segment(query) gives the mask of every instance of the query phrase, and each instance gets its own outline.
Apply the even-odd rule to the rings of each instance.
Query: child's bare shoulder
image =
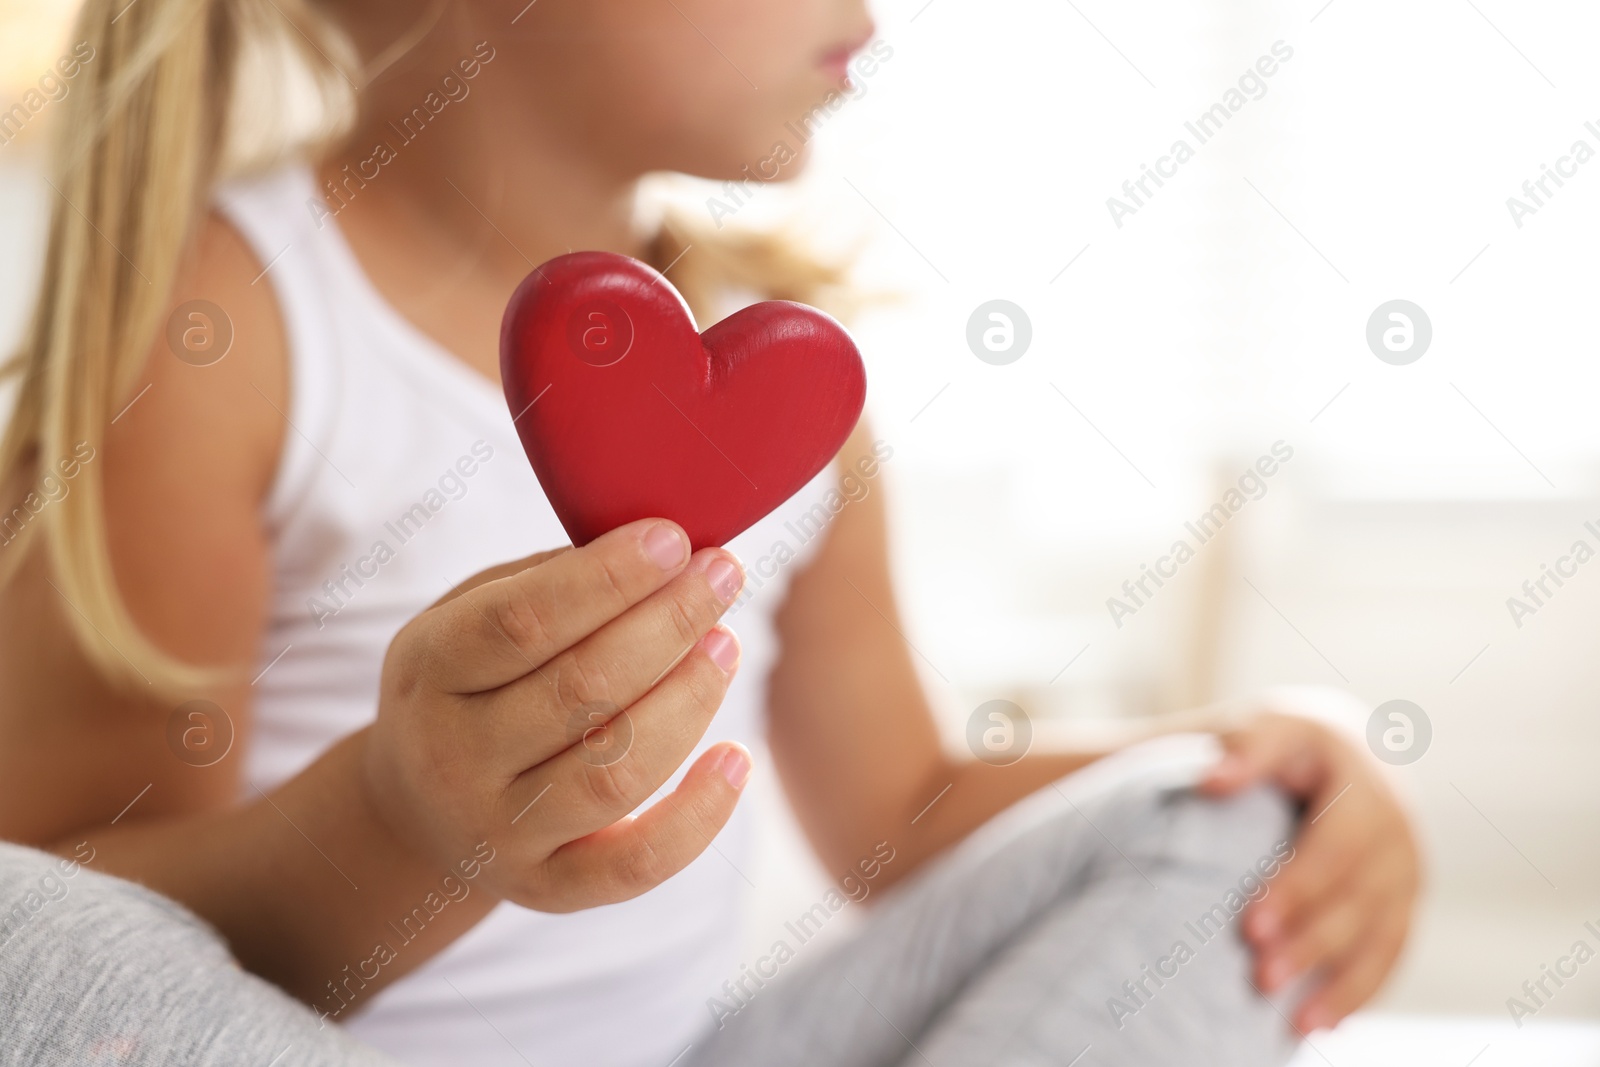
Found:
[[[221,484],[248,490],[253,504],[269,489],[286,431],[289,387],[286,333],[267,270],[238,231],[221,216],[211,212],[202,221],[172,281],[161,323],[139,378],[127,389],[124,407],[108,433],[108,447],[137,462],[119,465],[136,480],[166,476],[181,467],[187,479],[210,483],[211,497]]]

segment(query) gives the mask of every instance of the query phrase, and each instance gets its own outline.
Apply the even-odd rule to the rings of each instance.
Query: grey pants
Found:
[[[834,1067],[1044,1067],[1278,1066],[1290,1060],[1297,1040],[1283,1014],[1250,984],[1251,958],[1236,929],[1245,901],[1268,892],[1261,877],[1292,857],[1289,805],[1265,789],[1222,802],[1199,798],[1185,789],[1128,785],[1091,802],[1048,790],[1026,802],[1034,808],[1010,828],[992,827],[883,901],[857,936],[761,989],[685,1058],[683,1067],[830,1065]]]
[[[1292,817],[1282,799],[1263,790],[1221,803],[1146,783],[1075,802],[1063,790],[1031,798],[1032,814],[986,830],[885,897],[857,934],[767,984],[683,1056],[678,1067],[913,1067],[1076,1065],[1095,1067],[1225,1064],[1231,1067],[1277,1067],[1294,1049],[1288,1023],[1249,983],[1249,955],[1237,935],[1237,914],[1245,899],[1265,892],[1260,876],[1288,858]],[[0,849],[0,1065],[50,1065],[348,1067],[389,1064],[278,990],[237,967],[214,932],[178,905],[136,886],[16,845]]]

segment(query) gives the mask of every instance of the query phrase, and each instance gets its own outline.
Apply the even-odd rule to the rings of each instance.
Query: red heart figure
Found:
[[[508,303],[501,331],[501,376],[510,409],[531,465],[573,544],[578,546],[619,525],[648,516],[668,517],[684,527],[694,548],[724,544],[798,491],[836,455],[861,415],[866,377],[858,351],[844,328],[823,312],[785,300],[747,306],[699,335],[686,303],[660,273],[626,256],[583,251],[555,258],[527,275]]]

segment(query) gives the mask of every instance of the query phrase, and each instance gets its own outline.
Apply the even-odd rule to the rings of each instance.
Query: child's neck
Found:
[[[449,3],[430,29],[415,5],[398,0],[345,0],[352,8],[352,32],[369,65],[384,62],[385,53],[401,53],[371,75],[352,136],[321,167],[320,180],[355,189],[336,203],[336,223],[377,289],[414,324],[488,379],[499,380],[498,333],[504,302],[526,274],[540,263],[571,250],[600,249],[642,257],[646,245],[631,227],[636,174],[617,173],[583,145],[587,139],[556,127],[549,108],[527,106],[529,90],[507,35],[482,32],[471,24],[471,5]],[[362,181],[350,181],[345,166],[358,171]]]
[[[334,177],[347,164],[363,163],[363,171],[380,175],[357,194],[385,206],[382,214],[431,230],[428,240],[481,250],[486,263],[499,263],[519,274],[552,257],[574,249],[601,249],[641,256],[645,244],[633,228],[633,198],[638,175],[616,173],[548,120],[548,110],[527,105],[514,57],[471,24],[469,6],[451,4],[414,45],[376,74],[361,96],[360,113],[346,149],[324,166],[324,177]],[[416,35],[416,26],[378,25],[364,15],[362,28],[370,40],[356,40],[364,55],[380,59],[392,43]],[[366,162],[380,144],[390,147],[393,159],[378,166]],[[499,248],[483,248],[485,230],[493,233]]]

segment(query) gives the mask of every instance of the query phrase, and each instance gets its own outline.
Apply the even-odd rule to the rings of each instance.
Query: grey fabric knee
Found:
[[[1078,813],[1104,841],[1093,871],[1072,896],[1051,907],[995,957],[900,1062],[904,1064],[1065,1064],[1078,1058],[1101,1067],[1219,1064],[1229,1067],[1277,1067],[1289,1060],[1298,1041],[1281,1008],[1259,993],[1251,981],[1251,953],[1239,936],[1238,922],[1247,903],[1268,893],[1264,877],[1292,861],[1292,815],[1284,799],[1263,788],[1220,802],[1181,791],[1115,799],[1099,810]]]
[[[178,904],[132,883],[102,875],[77,862],[14,845],[0,843],[0,1066],[15,1067],[115,1064],[119,1067],[218,1067],[242,1064],[279,1067],[390,1067],[392,1061],[364,1047],[276,987],[240,969],[215,931]],[[85,846],[78,855],[87,862],[93,854]]]
[[[1186,790],[1135,782],[1076,803],[1061,789],[1031,798],[1029,818],[1001,833],[980,833],[885,898],[855,938],[781,976],[692,1051],[685,1063],[698,1067],[833,1065],[837,1067],[944,1067],[1091,1064],[1101,1067],[1225,1064],[1235,1067],[1276,1067],[1288,1060],[1297,1041],[1286,1020],[1249,982],[1250,956],[1236,929],[1245,902],[1263,893],[1263,877],[1290,857],[1291,808],[1279,794],[1262,788],[1228,800],[1203,799]]]

